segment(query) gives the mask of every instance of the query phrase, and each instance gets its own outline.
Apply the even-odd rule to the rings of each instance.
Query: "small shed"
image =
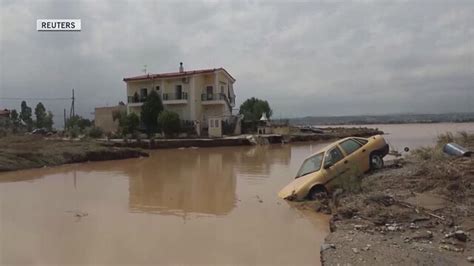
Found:
[[[222,119],[223,121],[222,117],[209,117],[208,120],[208,133],[209,137],[214,138],[220,138],[223,136]]]

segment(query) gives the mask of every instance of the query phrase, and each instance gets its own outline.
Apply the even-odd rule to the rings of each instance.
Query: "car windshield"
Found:
[[[300,177],[316,171],[320,170],[322,162],[323,157],[323,153],[319,153],[319,154],[313,156],[305,160],[300,169],[298,172],[296,177]]]

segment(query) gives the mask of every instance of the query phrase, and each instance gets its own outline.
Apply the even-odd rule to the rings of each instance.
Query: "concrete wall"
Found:
[[[99,107],[95,108],[95,126],[100,128],[106,133],[112,132],[116,132],[118,128],[118,121],[113,121],[113,113],[116,112],[120,112],[120,111],[124,112],[126,111],[126,107],[122,105],[117,105],[119,106],[105,107]]]

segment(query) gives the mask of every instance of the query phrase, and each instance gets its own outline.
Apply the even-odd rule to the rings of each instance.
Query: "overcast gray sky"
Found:
[[[115,105],[118,101],[127,99],[123,77],[142,74],[143,64],[148,65],[148,71],[154,73],[176,71],[181,60],[186,69],[225,67],[236,79],[237,104],[252,96],[268,100],[274,110],[274,116],[290,117],[313,115],[355,115],[360,114],[470,112],[474,112],[474,0],[378,1],[325,1],[321,2],[285,1],[114,1],[35,1],[1,0],[0,47],[0,97],[68,97],[72,88],[76,89],[76,111],[90,118],[95,106]],[[36,20],[40,18],[81,18],[82,32],[36,32]],[[46,107],[53,110],[57,118],[61,118],[63,108],[70,108],[67,101],[47,101]],[[19,102],[0,100],[0,107],[19,108]],[[37,101],[29,101],[31,107]]]

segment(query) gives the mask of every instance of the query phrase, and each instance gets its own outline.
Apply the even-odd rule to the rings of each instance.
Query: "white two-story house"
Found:
[[[185,71],[181,62],[178,70],[180,71],[176,72],[153,74],[149,74],[131,77],[127,77],[122,80],[126,83],[127,93],[127,113],[133,112],[140,116],[141,107],[147,96],[152,90],[156,91],[161,98],[165,109],[178,113],[181,120],[187,120],[199,125],[201,129],[208,129],[208,119],[211,117],[221,117],[223,121],[229,119],[232,115],[232,109],[235,105],[235,95],[233,86],[236,80],[223,68],[192,70]]]

